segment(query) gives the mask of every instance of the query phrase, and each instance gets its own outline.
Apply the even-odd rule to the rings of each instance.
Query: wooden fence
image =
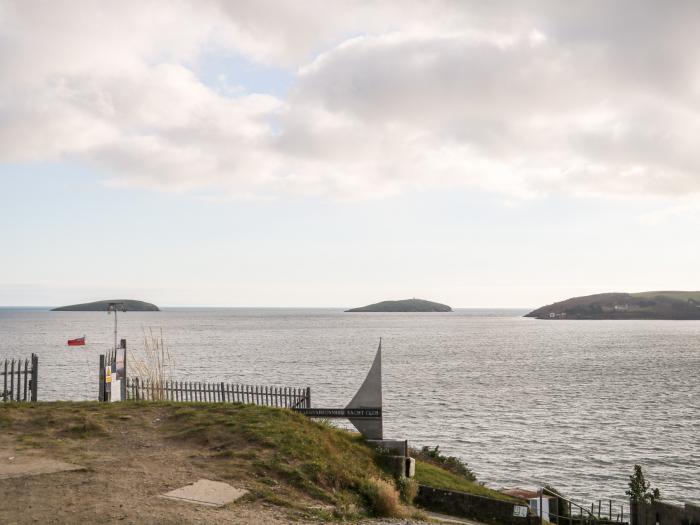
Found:
[[[32,354],[31,359],[5,359],[4,364],[0,364],[0,376],[2,379],[2,390],[0,390],[0,402],[16,402],[37,401],[38,385],[38,355]]]
[[[162,401],[181,401],[223,403],[240,403],[289,408],[310,408],[310,387],[284,387],[245,385],[225,383],[210,383],[179,381],[168,381],[156,383],[148,380],[127,377],[126,382],[127,399],[133,400]]]

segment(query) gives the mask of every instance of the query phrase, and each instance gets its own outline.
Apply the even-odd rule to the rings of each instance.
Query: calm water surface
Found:
[[[524,312],[508,310],[463,310],[450,314],[346,314],[334,309],[172,309],[160,313],[120,313],[120,333],[135,351],[143,347],[143,328],[162,328],[176,367],[175,378],[312,387],[313,406],[341,407],[350,400],[370,366],[380,335],[383,339],[385,436],[409,439],[414,445],[439,444],[442,451],[463,457],[489,486],[534,486],[546,481],[581,501],[610,497],[623,500],[627,477],[635,463],[641,463],[653,483],[669,500],[700,502],[700,321],[540,321],[519,317]],[[25,357],[34,352],[40,356],[40,400],[96,399],[98,355],[112,344],[112,317],[107,314],[0,309],[0,357]],[[68,348],[66,339],[87,335],[88,347]]]

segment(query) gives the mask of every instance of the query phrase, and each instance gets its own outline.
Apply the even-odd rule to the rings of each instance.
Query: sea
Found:
[[[412,447],[438,446],[441,452],[462,458],[485,484],[495,488],[552,486],[585,506],[602,498],[622,501],[634,464],[642,465],[646,476],[667,501],[700,504],[700,321],[615,321],[537,320],[523,317],[525,310],[463,309],[450,313],[345,313],[340,309],[278,308],[171,308],[158,312],[118,313],[118,338],[126,338],[130,352],[143,352],[145,335],[152,331],[163,337],[171,357],[173,379],[311,387],[312,406],[328,408],[345,407],[362,383],[382,338],[384,419],[385,438],[408,439]],[[101,312],[49,312],[47,308],[21,309],[0,308],[0,358],[23,358],[39,354],[39,400],[92,400],[97,399],[99,356],[114,344],[114,315]],[[86,347],[67,347],[67,339],[86,336]]]

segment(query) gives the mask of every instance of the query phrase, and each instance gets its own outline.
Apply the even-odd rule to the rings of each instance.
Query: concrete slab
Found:
[[[165,498],[210,506],[219,507],[234,501],[249,493],[244,489],[238,489],[226,483],[203,479],[199,479],[197,482],[161,495],[160,497]]]
[[[19,478],[23,477],[50,474],[60,472],[86,470],[81,466],[43,457],[19,455],[14,455],[2,454],[0,457],[0,479]]]

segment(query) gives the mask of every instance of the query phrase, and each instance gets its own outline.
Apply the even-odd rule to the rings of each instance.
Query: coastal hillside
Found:
[[[108,307],[110,303],[123,303],[127,311],[160,311],[159,307],[151,303],[129,299],[112,299],[71,305],[54,308],[50,311],[107,311]]]
[[[525,315],[540,319],[653,319],[680,320],[700,320],[700,292],[694,291],[652,291],[636,293],[606,293],[572,298],[541,307]]]
[[[452,308],[447,305],[421,299],[412,298],[412,299],[385,301],[361,307],[346,310],[346,312],[452,312]]]
[[[265,524],[352,521],[373,516],[409,517],[418,515],[416,508],[399,500],[400,488],[385,470],[382,453],[365,445],[360,436],[307,418],[287,410],[251,405],[231,404],[130,402],[126,403],[58,402],[26,404],[0,404],[0,464],[9,458],[18,464],[34,459],[65,462],[83,467],[78,471],[0,480],[0,523],[24,523],[21,510],[31,508],[31,523],[93,523],[97,515],[104,523],[216,523]],[[249,492],[244,498],[219,509],[163,500],[157,496],[201,479],[218,480]],[[509,497],[434,466],[419,462],[417,473],[436,485],[509,501]]]

